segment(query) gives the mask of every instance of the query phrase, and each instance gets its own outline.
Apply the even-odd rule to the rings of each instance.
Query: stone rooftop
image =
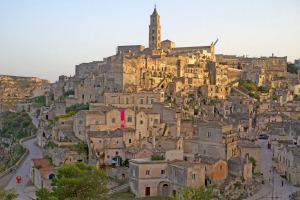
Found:
[[[201,161],[199,162],[206,164],[212,165],[219,161],[220,160],[222,159],[219,159],[211,157],[200,156],[197,158],[201,158]]]
[[[287,147],[287,150],[293,152],[291,153],[295,156],[300,156],[300,146],[296,146],[292,147]]]
[[[175,160],[168,163],[170,164],[170,165],[182,167],[186,168],[194,166],[196,164],[200,164],[198,163],[192,162],[180,160]]]
[[[248,140],[238,140],[237,145],[238,147],[247,148],[261,148],[261,147],[252,142]]]

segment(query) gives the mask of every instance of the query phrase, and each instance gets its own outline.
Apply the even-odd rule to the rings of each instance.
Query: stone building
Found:
[[[155,8],[150,18],[149,33],[149,47],[147,48],[141,45],[118,46],[116,55],[111,56],[105,59],[105,62],[98,64],[101,76],[103,77],[103,83],[109,91],[132,91],[136,86],[140,86],[145,89],[160,89],[165,91],[169,82],[171,82],[172,78],[185,77],[190,87],[197,87],[204,84],[209,84],[209,71],[206,64],[210,61],[215,61],[215,55],[214,51],[215,43],[207,46],[181,47],[177,47],[173,41],[167,40],[162,41],[162,30],[160,16]],[[96,67],[96,62],[81,65],[76,67],[76,75],[81,68],[80,75],[81,78],[84,74],[96,74],[93,69],[89,70],[89,65]]]
[[[96,92],[97,94],[96,85],[96,81],[94,76],[93,75],[82,79],[80,79],[73,82],[74,88],[74,96],[66,98],[66,102],[67,106],[68,107],[75,104],[79,104],[81,103],[85,104],[96,100]]]
[[[30,165],[30,180],[33,184],[36,187],[40,189],[41,188],[45,188],[51,190],[52,187],[51,184],[52,179],[56,176],[57,172],[57,168],[51,166],[49,160],[45,159],[32,159]]]
[[[253,157],[256,161],[256,166],[253,166],[253,172],[256,173],[260,173],[261,171],[261,165],[262,161],[261,157],[262,151],[260,146],[256,145],[252,142],[248,140],[238,140],[238,144],[237,142],[238,148],[238,156],[244,160],[247,157]]]
[[[168,196],[172,194],[176,194],[176,190],[182,187],[188,187],[192,186],[195,187],[204,184],[205,175],[204,168],[200,163],[197,163],[179,160],[168,161],[164,160],[153,161],[150,159],[131,159],[129,168],[130,168],[129,182],[131,190],[138,198],[142,197],[153,196]]]
[[[191,162],[178,160],[175,160],[168,163],[168,178],[170,181],[173,193],[174,194],[176,194],[176,190],[181,188],[184,187],[197,187],[205,184],[205,171],[203,166],[199,163],[195,162]]]
[[[79,162],[87,162],[88,159],[86,153],[82,152],[73,151],[67,148],[68,147],[62,148],[60,147],[56,148],[58,147],[45,151],[45,155],[51,156],[53,164],[56,166],[61,166],[64,164],[73,164]]]
[[[201,93],[206,96],[211,98],[215,98],[216,97],[221,99],[225,99],[226,97],[229,93],[229,88],[223,85],[203,85],[199,88],[201,88]]]
[[[265,69],[260,67],[249,67],[249,69],[248,69],[244,67],[244,71],[243,78],[249,80],[253,81],[257,86],[260,86],[265,85],[266,81],[265,73]]]
[[[106,62],[104,61],[92,61],[94,62],[87,63],[83,63],[75,66],[75,77],[78,78],[84,78],[88,77],[92,75],[96,75],[96,76],[100,74],[100,66],[104,64]]]
[[[180,130],[181,120],[181,112],[173,108],[171,108],[167,106],[162,103],[154,103],[153,106],[153,112],[159,114],[162,122],[163,122],[169,125],[169,129],[166,133],[165,131],[164,134],[166,136],[171,136],[174,138],[179,138],[181,129]]]
[[[164,160],[162,161],[151,161],[151,159],[131,159],[129,166],[129,182],[131,191],[135,194],[136,197],[157,196],[169,196],[170,192],[170,183],[167,177],[168,162]]]
[[[268,129],[271,128],[271,123],[276,122],[281,122],[288,117],[277,111],[266,111],[262,113],[259,113],[257,116],[256,123],[256,127],[257,127],[262,130]]]
[[[106,92],[104,95],[104,104],[109,105],[110,105],[122,108],[132,107],[145,108],[151,108],[153,103],[156,102],[163,102],[164,100],[164,92],[156,92],[149,90],[139,90],[141,91],[133,92],[122,92],[114,93]]]
[[[197,158],[204,166],[205,168],[205,174],[206,176],[205,181],[206,185],[211,184],[224,180],[228,177],[228,169],[227,162],[224,160],[211,157],[205,157],[201,156]]]
[[[76,137],[83,141],[86,141],[86,135],[87,129],[90,125],[94,124],[95,125],[100,125],[104,124],[105,126],[105,116],[101,115],[99,111],[82,110],[78,112],[77,112],[74,118],[73,126],[73,130],[75,134]]]
[[[278,155],[275,164],[277,172],[284,176],[291,184],[296,186],[300,185],[300,146],[289,146],[285,145],[278,153]]]
[[[265,70],[265,80],[271,80],[275,77],[281,77],[286,75],[287,69],[287,57],[277,57],[273,55],[270,57],[251,58],[243,56],[239,57],[238,56],[226,55],[217,55],[216,58],[217,58],[217,62],[220,63],[228,65],[231,67],[241,69],[244,71],[250,71],[250,75],[253,68],[253,72],[256,71],[255,69],[261,68]],[[255,83],[259,84],[259,81]],[[261,78],[262,78],[263,81],[263,75]]]
[[[232,125],[221,121],[204,121],[199,123],[198,130],[198,135],[199,155],[227,160],[233,157],[237,156],[237,133],[232,130]]]
[[[126,128],[122,129],[119,128],[112,132],[106,131],[94,131],[88,132],[89,145],[89,151],[90,159],[89,157],[90,163],[93,159],[96,163],[96,166],[99,167],[106,164],[110,165],[115,163],[118,165],[122,164],[125,159],[126,159],[125,154],[127,148],[135,143],[135,130],[130,128]]]
[[[249,161],[248,157],[247,155],[244,159],[240,157],[234,157],[228,160],[228,174],[232,175],[230,176],[238,177],[242,179],[247,181],[252,179],[252,162]]]
[[[159,113],[156,113],[146,109],[137,110],[135,111],[130,108],[122,109],[110,106],[101,106],[93,110],[84,110],[80,111],[75,115],[74,126],[74,132],[77,137],[84,141],[85,134],[88,129],[92,131],[113,131],[118,128],[133,128],[136,132],[136,139],[148,137],[154,135],[162,135],[165,133],[163,131],[169,130],[170,128],[162,129],[167,126],[172,128],[172,124],[167,125],[161,121]]]

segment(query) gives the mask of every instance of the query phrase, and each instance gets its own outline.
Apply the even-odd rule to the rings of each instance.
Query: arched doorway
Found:
[[[169,188],[168,184],[164,184],[162,187],[162,196],[169,196]]]
[[[49,180],[52,180],[55,176],[55,174],[50,174],[49,176]]]
[[[157,191],[158,195],[163,196],[169,196],[170,192],[169,193],[170,188],[169,186],[169,182],[165,181],[163,181],[159,183],[157,189]]]

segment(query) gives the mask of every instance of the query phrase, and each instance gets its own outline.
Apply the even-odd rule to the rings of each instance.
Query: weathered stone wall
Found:
[[[256,163],[256,167],[254,168],[254,172],[256,173],[260,173],[261,171],[261,161],[262,163],[261,157],[262,151],[261,153],[261,148],[259,147],[239,147],[239,157],[242,157],[240,158],[245,159],[247,154],[250,156],[248,157],[252,157],[257,161]]]
[[[78,78],[85,78],[93,74],[94,75],[99,75],[100,73],[100,66],[104,64],[104,62],[102,61],[92,61],[94,62],[87,63],[83,63],[75,66],[75,77]]]
[[[111,178],[119,180],[128,179],[129,177],[129,168],[127,167],[108,167],[107,166],[106,171],[107,176],[111,177]]]

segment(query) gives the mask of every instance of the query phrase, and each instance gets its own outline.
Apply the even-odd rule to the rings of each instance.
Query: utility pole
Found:
[[[273,181],[272,188],[272,195],[271,199],[273,200],[274,190],[274,170],[273,168],[273,172],[272,183]]]
[[[273,179],[272,177],[273,181],[272,190],[272,195],[271,199],[273,200],[275,198],[274,195],[274,178],[275,180],[274,172],[275,170],[273,166]]]

